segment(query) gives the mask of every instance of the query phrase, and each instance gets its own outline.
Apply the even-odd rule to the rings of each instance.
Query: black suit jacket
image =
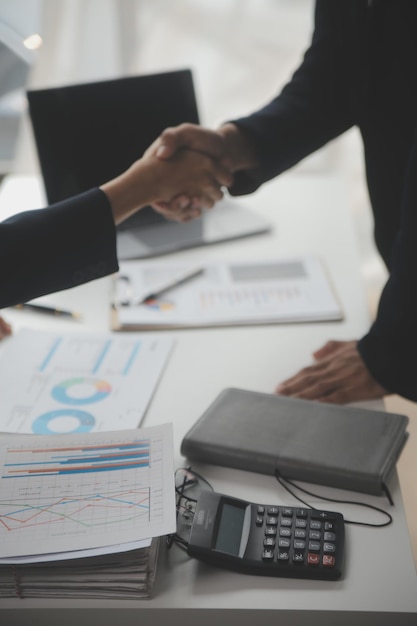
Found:
[[[259,154],[261,165],[257,172],[240,173],[231,192],[237,195],[253,191],[262,183],[294,165],[304,157],[355,125],[359,128],[363,141],[367,181],[374,218],[376,245],[390,272],[390,277],[381,299],[376,320],[369,332],[359,343],[361,355],[376,380],[390,391],[417,401],[417,247],[416,243],[417,193],[417,2],[413,0],[317,0],[315,14],[315,27],[311,44],[300,66],[278,97],[260,110],[247,117],[234,121],[251,140]]]
[[[23,212],[0,223],[0,308],[20,303],[45,294],[72,287],[109,274],[118,271],[115,229],[110,205],[105,194],[99,189],[94,189],[80,195],[48,207],[32,211]]]

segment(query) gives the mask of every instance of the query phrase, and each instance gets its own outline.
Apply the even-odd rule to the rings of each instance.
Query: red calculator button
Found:
[[[335,557],[331,555],[326,555],[323,555],[323,566],[332,567],[335,565]]]
[[[320,561],[320,557],[319,554],[313,553],[309,553],[307,556],[307,561],[308,565],[319,565]]]

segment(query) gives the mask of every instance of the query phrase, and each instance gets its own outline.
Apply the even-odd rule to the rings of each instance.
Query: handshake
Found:
[[[143,159],[154,167],[160,177],[160,182],[154,186],[155,196],[150,203],[156,211],[168,219],[183,222],[189,221],[201,216],[202,210],[212,208],[223,196],[225,190],[233,185],[234,175],[237,171],[256,169],[257,162],[249,141],[245,138],[236,125],[229,123],[214,131],[192,124],[185,123],[177,127],[166,129],[145,152]]]

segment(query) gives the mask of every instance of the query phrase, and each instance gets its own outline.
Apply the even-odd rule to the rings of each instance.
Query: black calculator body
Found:
[[[255,504],[243,500],[212,492],[202,492],[196,506],[188,544],[188,555],[214,565],[249,574],[323,580],[338,580],[342,576],[345,530],[344,519],[340,513],[304,508]]]

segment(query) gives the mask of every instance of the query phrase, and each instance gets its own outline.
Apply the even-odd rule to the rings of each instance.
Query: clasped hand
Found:
[[[188,173],[188,183],[183,185],[183,192],[177,195],[168,201],[159,201],[152,204],[154,210],[161,214],[167,219],[182,222],[187,222],[200,217],[203,209],[210,209],[223,197],[224,189],[231,186],[233,182],[233,166],[231,160],[226,153],[226,145],[224,139],[218,132],[210,130],[191,124],[183,124],[175,128],[169,128],[164,131],[145,152],[145,157],[155,156],[162,161],[173,161],[183,150],[190,151],[194,154],[193,171]],[[199,163],[204,160],[206,173],[205,185],[201,184],[203,170],[199,170]]]

